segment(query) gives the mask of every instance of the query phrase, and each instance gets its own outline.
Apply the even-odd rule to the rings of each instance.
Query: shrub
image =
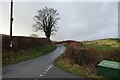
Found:
[[[71,59],[72,64],[73,62],[80,65],[88,65],[86,66],[90,65],[89,66],[92,64],[94,64],[93,68],[94,66],[95,68],[96,63],[97,64],[99,60],[98,53],[99,55],[99,50],[98,50],[94,48],[85,48],[81,45],[77,43],[76,43],[69,45],[65,52],[65,56],[70,59]]]
[[[99,60],[98,56],[99,52],[97,49],[93,48],[79,48],[79,49],[75,51],[74,55],[75,63],[79,64],[80,65],[87,65],[87,66],[92,64],[96,65],[98,62],[98,58]],[[94,67],[96,66],[91,66]]]
[[[92,70],[92,69],[96,69],[97,68],[97,64],[103,60],[107,60],[120,62],[120,57],[119,59],[120,53],[119,55],[120,51],[119,49],[110,49],[112,50],[108,49],[109,50],[105,49],[107,50],[102,49],[92,48],[86,48],[80,43],[73,43],[71,44],[67,47],[67,48],[65,52],[65,57],[69,58],[70,60],[70,64],[74,64],[74,63],[79,65],[82,66],[83,66]]]
[[[112,49],[114,50],[110,50],[104,51],[104,58],[103,59],[107,60],[120,62],[120,50],[116,49]]]
[[[13,42],[13,46],[12,51],[16,51],[29,49],[42,46],[47,44],[51,44],[51,41],[49,39],[45,38],[39,38],[27,37],[17,36],[13,36],[12,40]],[[3,35],[2,38],[2,46],[3,54],[5,51],[9,51],[10,37],[6,35]]]
[[[75,51],[78,49],[76,48],[82,47],[84,46],[80,43],[72,43],[74,44],[70,44],[67,48],[65,52],[65,56],[72,59]]]

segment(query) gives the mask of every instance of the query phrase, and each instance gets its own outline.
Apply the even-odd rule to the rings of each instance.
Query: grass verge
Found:
[[[55,60],[54,64],[65,71],[75,74],[81,76],[89,78],[103,78],[101,76],[97,76],[97,72],[96,69],[93,73],[89,73],[89,71],[85,68],[82,66],[75,64],[70,63],[70,61],[67,57],[66,59],[64,54],[62,55]]]
[[[2,66],[4,67],[8,65],[13,64],[24,61],[39,57],[40,56],[44,55],[51,52],[56,49],[56,46],[52,44],[48,44],[50,45],[44,45],[44,46],[31,49],[27,50],[20,50],[19,52],[15,52],[13,53],[7,52],[3,53],[2,58],[2,63],[3,61]]]

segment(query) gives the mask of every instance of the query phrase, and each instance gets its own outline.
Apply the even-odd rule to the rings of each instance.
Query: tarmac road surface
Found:
[[[42,56],[41,56],[37,58],[22,62],[8,66],[3,68],[2,71],[3,75],[1,76],[4,78],[35,78],[37,80],[39,78],[80,78],[82,77],[69,73],[64,71],[55,66],[54,65],[53,63],[56,58],[62,54],[63,54],[66,48],[62,45],[60,44],[55,45],[57,46],[57,49],[54,51],[46,55]]]

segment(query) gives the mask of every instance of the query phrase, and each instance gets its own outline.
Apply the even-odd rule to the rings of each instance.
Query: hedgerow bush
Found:
[[[114,50],[110,50],[104,51],[104,55],[103,53],[104,57],[103,59],[107,60],[120,62],[120,50],[118,49],[112,49]]]
[[[99,59],[98,55],[99,51],[97,49],[93,48],[80,48],[76,51],[75,51],[74,55],[75,63],[79,64],[80,65],[86,65],[97,64],[97,63]]]
[[[93,69],[93,68],[97,68],[97,64],[103,60],[117,61],[120,62],[120,57],[119,59],[120,54],[119,56],[120,50],[116,49],[108,50],[103,51],[105,50],[99,50],[96,48],[84,48],[84,46],[80,44],[76,43],[73,44],[70,44],[67,48],[65,52],[65,56],[70,59],[72,64],[74,63],[79,65],[87,67]]]
[[[49,39],[45,38],[39,38],[27,37],[17,36],[13,36],[12,40],[13,44],[12,51],[16,51],[29,49],[42,46],[47,44],[51,44],[51,41]],[[2,48],[3,54],[5,51],[9,51],[10,47],[9,48],[10,41],[10,37],[6,35],[5,35],[3,36],[2,37]]]
[[[65,56],[71,59],[73,59],[74,55],[74,52],[77,51],[78,47],[79,48],[84,46],[80,43],[72,43],[74,44],[70,44],[67,48],[65,52]]]

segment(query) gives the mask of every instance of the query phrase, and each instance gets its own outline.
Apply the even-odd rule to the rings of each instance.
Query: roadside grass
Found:
[[[44,55],[51,52],[56,49],[56,46],[52,44],[48,44],[50,45],[44,45],[44,46],[31,49],[27,50],[21,50],[18,52],[12,52],[14,53],[6,52],[1,54],[3,54],[2,57],[2,63],[3,61],[2,66],[4,67],[8,65],[13,64],[24,61],[39,57],[40,56]]]
[[[84,67],[77,64],[72,64],[70,63],[70,59],[64,57],[66,56],[64,54],[62,55],[55,60],[54,64],[65,71],[68,72],[81,76],[84,78],[87,78],[85,77],[90,78],[94,78],[99,79],[104,77],[102,77],[97,75],[97,71],[96,69],[93,73],[89,73],[89,71],[85,68]],[[107,80],[106,78],[105,80]]]

